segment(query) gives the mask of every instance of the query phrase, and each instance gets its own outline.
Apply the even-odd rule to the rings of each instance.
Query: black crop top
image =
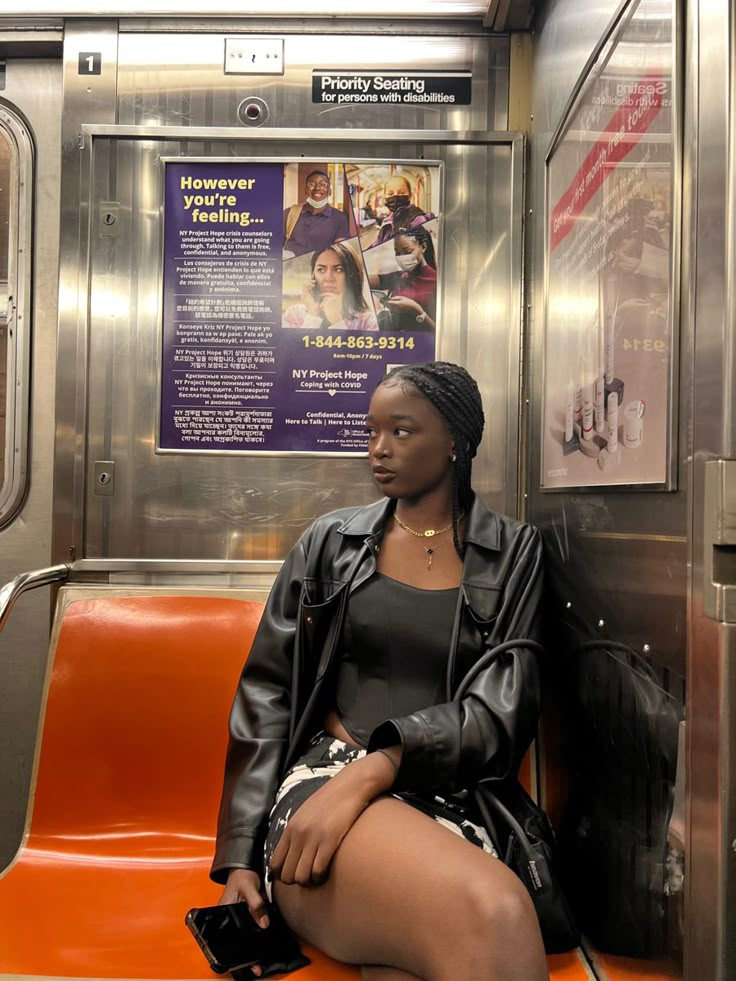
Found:
[[[341,723],[356,742],[366,746],[371,733],[380,723],[445,701],[446,668],[459,589],[427,590],[411,586],[376,573],[356,590],[350,598],[343,636],[343,649],[336,680],[336,707]]]

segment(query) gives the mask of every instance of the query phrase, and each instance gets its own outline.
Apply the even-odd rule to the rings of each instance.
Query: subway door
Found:
[[[54,422],[54,398],[59,220],[59,159],[61,84],[61,62],[47,55],[61,46],[51,32],[43,32],[45,49],[36,58],[26,45],[22,58],[13,56],[16,43],[5,39],[0,25],[0,53],[8,56],[0,66],[0,586],[23,572],[50,565]],[[23,832],[49,636],[50,600],[47,589],[21,595],[0,635],[0,783],[0,870],[13,858]]]

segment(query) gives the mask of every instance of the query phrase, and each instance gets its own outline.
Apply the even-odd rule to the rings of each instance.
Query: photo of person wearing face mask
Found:
[[[371,288],[387,291],[382,301],[385,309],[390,312],[390,318],[378,318],[386,321],[386,329],[405,331],[434,331],[436,326],[437,265],[433,242],[430,230],[426,224],[398,234],[393,240],[393,262],[399,271],[382,271],[381,267],[368,275]]]
[[[412,187],[407,177],[399,175],[394,175],[387,180],[384,187],[384,204],[389,210],[389,214],[382,224],[375,244],[381,244],[402,231],[415,228],[435,217],[432,213],[428,213],[412,202],[413,196]]]
[[[292,256],[297,256],[327,248],[334,243],[348,238],[350,234],[347,215],[330,204],[331,190],[331,182],[328,174],[324,171],[316,169],[306,176],[304,187],[304,200],[284,210],[284,251]]]

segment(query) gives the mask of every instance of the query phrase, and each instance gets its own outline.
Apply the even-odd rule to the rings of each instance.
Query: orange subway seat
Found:
[[[34,975],[71,978],[200,979],[213,977],[182,921],[189,906],[216,903],[221,889],[208,880],[227,735],[226,722],[237,679],[262,612],[262,604],[240,599],[184,595],[119,595],[109,587],[65,587],[60,594],[50,654],[47,699],[35,779],[35,796],[30,831],[15,860],[0,878],[0,976]],[[297,974],[304,981],[357,981],[360,972],[306,948],[314,963]],[[589,978],[579,952],[549,958],[553,981]]]

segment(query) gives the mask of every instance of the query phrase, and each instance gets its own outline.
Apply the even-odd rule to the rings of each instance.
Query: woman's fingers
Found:
[[[329,840],[309,835],[305,837],[297,834],[288,834],[291,829],[287,829],[282,836],[272,857],[271,868],[273,876],[288,886],[295,883],[303,886],[318,885],[326,881],[329,867],[336,847]]]
[[[251,915],[259,927],[263,929],[268,928],[269,922],[265,901],[259,889],[249,888],[244,891],[243,899],[247,904]]]
[[[313,884],[312,879],[313,866],[316,853],[316,846],[306,846],[296,858],[296,864],[294,870],[294,881],[301,886],[309,886]]]
[[[269,923],[265,902],[261,892],[260,876],[252,870],[232,870],[229,876],[228,881],[219,901],[220,905],[242,902],[246,902],[253,918],[261,928],[267,927]]]

